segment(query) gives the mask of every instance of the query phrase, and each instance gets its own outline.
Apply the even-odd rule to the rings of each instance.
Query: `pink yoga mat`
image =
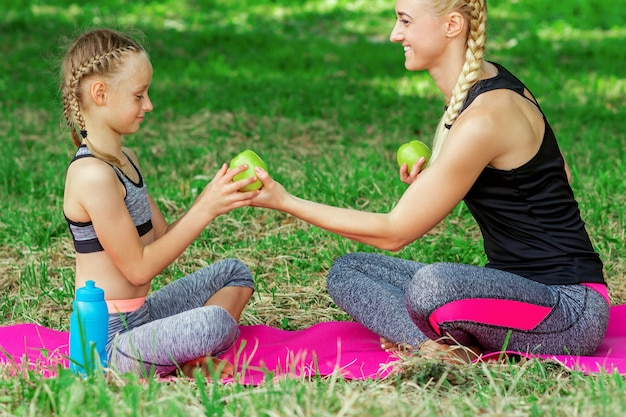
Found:
[[[382,378],[390,372],[390,364],[397,359],[394,356],[381,350],[378,336],[357,323],[349,322],[321,323],[299,331],[286,331],[262,325],[240,326],[241,336],[221,358],[230,361],[237,369],[236,381],[246,384],[258,384],[269,378],[321,376],[326,376],[336,373],[348,379]],[[20,324],[15,326],[0,327],[0,362],[13,366],[16,372],[25,367],[46,376],[54,376],[58,367],[68,367],[68,333],[54,330],[32,324]]]
[[[317,324],[299,331],[286,331],[262,325],[241,328],[241,336],[231,349],[221,357],[233,364],[240,374],[240,381],[255,384],[261,382],[268,376],[275,378],[290,376],[298,377],[319,375],[326,376],[336,373],[348,379],[382,378],[392,370],[390,364],[397,360],[392,354],[381,350],[378,336],[358,323],[348,322],[328,322]]]
[[[392,370],[392,365],[397,359],[393,354],[385,352],[380,349],[378,336],[357,323],[349,322],[325,322],[297,331],[285,331],[262,325],[242,326],[240,339],[221,357],[234,364],[238,372],[236,380],[242,383],[256,385],[267,379],[291,377],[325,376],[337,374],[349,379],[372,379],[386,377]],[[54,376],[58,367],[68,367],[68,334],[32,324],[20,324],[0,328],[0,363],[6,364],[16,372],[25,367],[47,376]],[[560,362],[566,367],[588,373],[604,372],[626,374],[626,305],[612,307],[608,330],[602,345],[590,356],[565,356],[543,355],[538,357]],[[499,352],[484,354],[485,359],[498,357]],[[527,354],[520,354],[526,357],[535,357]]]
[[[558,361],[568,368],[579,370],[585,373],[592,373],[605,372],[609,373],[618,372],[619,374],[626,375],[626,304],[611,307],[608,328],[603,341],[592,355],[588,356],[550,355],[538,355],[542,358]],[[485,360],[499,355],[499,353],[492,353],[488,355],[484,355]],[[534,356],[526,354],[521,355],[529,358]]]

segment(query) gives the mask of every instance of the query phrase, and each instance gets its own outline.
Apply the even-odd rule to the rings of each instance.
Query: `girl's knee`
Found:
[[[218,262],[219,266],[224,270],[224,274],[228,276],[231,283],[230,285],[254,288],[254,281],[251,272],[245,263],[238,259],[234,258],[228,258]]]
[[[246,275],[250,273],[249,269],[246,264],[242,261],[238,259],[234,258],[227,258],[229,259],[224,259],[217,262],[221,266],[226,269],[230,270],[232,274],[237,275]]]
[[[212,305],[201,308],[199,312],[203,317],[199,332],[204,334],[203,339],[212,345],[216,345],[222,346],[222,350],[229,347],[235,342],[239,335],[239,326],[236,320],[223,308],[219,306]]]
[[[222,307],[217,305],[210,305],[201,308],[200,311],[204,317],[205,323],[218,323],[226,328],[233,329],[238,327],[238,323],[236,321],[228,311]]]

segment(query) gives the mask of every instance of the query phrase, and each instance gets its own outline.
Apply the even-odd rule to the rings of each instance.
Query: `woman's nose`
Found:
[[[402,34],[398,27],[398,22],[396,22],[390,34],[390,41],[395,43],[397,42],[401,42],[403,38],[402,39]]]

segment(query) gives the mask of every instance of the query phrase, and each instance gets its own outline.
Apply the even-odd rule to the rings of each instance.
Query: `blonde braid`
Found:
[[[104,74],[111,66],[111,60],[119,58],[126,52],[136,50],[130,46],[113,50],[107,53],[95,56],[88,61],[80,65],[74,69],[69,85],[63,98],[64,102],[64,113],[69,125],[73,127],[78,127],[82,135],[86,140],[86,126],[80,110],[79,99],[81,96],[80,87],[80,83],[83,77],[93,74]],[[71,132],[73,141],[78,147],[81,143],[81,139],[79,139],[75,128]]]
[[[72,44],[63,60],[61,89],[63,104],[63,117],[70,128],[72,141],[78,147],[84,141],[92,153],[97,157],[120,167],[121,163],[116,157],[97,150],[89,141],[87,137],[86,124],[81,112],[81,103],[82,99],[81,82],[86,76],[97,75],[107,77],[115,74],[120,68],[124,55],[130,52],[140,53],[145,51],[135,40],[119,32],[107,29],[94,29],[79,36]],[[80,138],[77,129],[80,133]]]
[[[79,139],[76,131],[74,119],[80,117],[80,113],[78,110],[78,101],[75,94],[71,90],[68,86],[63,86],[62,90],[63,104],[63,114],[67,124],[71,129],[71,137],[73,142],[76,147],[80,146],[81,140]]]
[[[440,121],[436,131],[433,143],[433,154],[430,160],[431,164],[437,158],[442,148],[450,128],[459,115],[470,89],[482,76],[483,58],[485,49],[486,35],[486,20],[487,20],[485,0],[470,0],[467,4],[465,8],[461,7],[461,11],[467,15],[469,24],[470,25],[468,34],[467,45],[464,64],[443,116]]]

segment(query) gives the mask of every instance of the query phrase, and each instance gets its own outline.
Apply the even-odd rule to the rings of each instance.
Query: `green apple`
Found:
[[[266,163],[253,151],[248,148],[237,155],[231,160],[230,165],[231,169],[242,165],[247,164],[248,168],[244,171],[234,176],[233,181],[237,181],[255,176],[255,169],[257,166],[262,168],[266,171],[268,171]],[[258,179],[254,182],[239,189],[241,192],[257,190],[261,188],[263,184]]]
[[[431,151],[429,147],[421,141],[416,140],[412,140],[401,145],[397,151],[397,158],[398,166],[401,167],[405,162],[408,166],[408,170],[410,171],[415,163],[423,156],[425,159],[424,168],[428,162],[431,156]]]

